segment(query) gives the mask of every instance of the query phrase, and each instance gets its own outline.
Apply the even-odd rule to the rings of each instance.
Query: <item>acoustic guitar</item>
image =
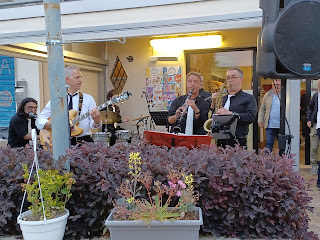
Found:
[[[85,118],[90,116],[90,112],[87,112],[81,115],[79,115],[77,111],[72,109],[70,110],[69,111],[69,122],[70,128],[71,134],[70,132],[71,137],[73,137],[78,136],[82,134],[84,130],[78,126],[80,121]],[[125,101],[130,98],[131,93],[127,91],[128,92],[125,92],[120,95],[114,97],[110,100],[96,107],[99,111],[114,103],[120,103]],[[40,130],[40,141],[42,146],[46,146],[48,144],[51,148],[52,146],[52,130],[50,129],[42,129],[44,130]],[[51,118],[48,119],[51,120]]]

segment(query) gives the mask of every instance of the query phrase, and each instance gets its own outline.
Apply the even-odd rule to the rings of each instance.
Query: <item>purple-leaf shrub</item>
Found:
[[[34,158],[34,153],[32,148],[28,146],[21,148],[0,147],[0,151],[0,219],[0,236],[9,235],[20,234],[20,229],[16,221],[19,214],[23,195],[21,183],[24,183],[22,165],[27,164],[29,170]],[[61,169],[61,165],[56,165],[54,166],[51,153],[43,150],[44,149],[38,149],[38,156],[40,168],[45,169]],[[25,200],[23,211],[27,210],[29,204]]]
[[[263,151],[260,151],[259,155],[236,146],[237,147],[218,151],[215,149],[207,149],[204,153],[210,155],[204,173],[208,178],[200,184],[199,189],[202,193],[201,203],[204,209],[204,222],[203,230],[211,232],[216,235],[230,236],[244,238],[255,237],[262,238],[305,239],[318,238],[312,233],[308,233],[308,220],[307,209],[312,210],[308,205],[311,200],[306,191],[304,181],[298,172],[293,171],[292,166],[294,162],[291,158],[281,157],[276,154],[267,154]]]
[[[120,143],[108,148],[103,144],[84,143],[79,147],[68,150],[66,157],[70,163],[71,171],[74,175],[76,182],[72,187],[72,197],[66,205],[70,212],[65,239],[79,239],[83,237],[93,237],[101,235],[104,221],[113,207],[112,201],[120,197],[115,191],[123,181],[129,178],[127,164],[128,157],[131,152],[140,152],[140,156],[145,160],[141,171],[151,171],[155,180],[164,181],[167,174],[167,167],[170,163],[174,167],[194,176],[194,190],[201,196],[197,205],[202,208],[204,221],[202,232],[211,233],[217,236],[228,236],[244,238],[285,239],[318,239],[316,235],[308,231],[308,219],[307,212],[311,199],[307,194],[304,181],[298,172],[294,172],[292,168],[293,162],[292,158],[282,157],[262,151],[258,154],[238,147],[223,149],[215,147],[208,147],[189,149],[184,147],[170,149],[144,144],[140,146],[136,146]],[[33,153],[31,148],[14,149],[6,148],[0,148],[0,214],[0,235],[12,235],[17,234],[16,218],[18,214],[23,194],[21,190],[23,163],[31,164],[33,159]],[[52,153],[39,148],[38,157],[43,170],[53,168]],[[61,169],[62,160],[57,168]]]

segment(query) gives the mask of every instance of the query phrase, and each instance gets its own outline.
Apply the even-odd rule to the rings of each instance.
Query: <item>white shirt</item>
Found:
[[[115,106],[112,105],[113,112],[117,113],[116,112],[116,110]],[[114,123],[114,128],[117,128],[117,122]]]
[[[228,98],[224,106],[225,109],[228,110],[229,110],[230,106],[230,99],[232,96],[236,96],[234,95],[228,95]]]
[[[50,101],[49,101],[38,117],[36,121],[36,125],[39,130],[43,129],[48,120],[51,115],[51,105]],[[81,112],[81,114],[84,114],[90,111],[94,108],[96,107],[96,103],[94,99],[91,95],[83,93],[83,102]],[[90,129],[91,128],[97,128],[96,125],[90,115],[88,116],[90,117],[85,118],[79,122],[79,127],[83,129],[85,131],[80,136],[90,135],[92,133]],[[73,109],[77,111],[79,110],[79,94],[73,96],[72,101]],[[68,100],[69,102],[69,98],[68,96]]]

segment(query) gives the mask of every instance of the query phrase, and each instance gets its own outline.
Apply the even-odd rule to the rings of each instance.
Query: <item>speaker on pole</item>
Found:
[[[258,75],[267,78],[297,79],[306,78],[320,78],[320,0],[295,0],[287,1],[284,8],[280,8],[280,0],[260,0],[260,6],[263,10],[263,25],[262,32],[258,35],[257,68]]]

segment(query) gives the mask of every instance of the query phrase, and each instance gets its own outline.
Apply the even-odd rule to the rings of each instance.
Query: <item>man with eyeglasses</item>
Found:
[[[278,138],[279,131],[280,127],[280,98],[281,84],[281,80],[277,79],[272,82],[272,88],[264,95],[260,109],[258,115],[258,124],[260,128],[264,127],[266,134],[266,148],[268,148],[270,152],[272,152],[275,138],[279,139]]]
[[[11,147],[24,147],[28,142],[29,144],[29,140],[32,140],[31,132],[31,128],[35,128],[35,119],[37,108],[37,102],[35,99],[31,98],[26,98],[21,101],[21,103],[18,108],[17,112],[12,118],[10,121],[8,139],[8,145]],[[30,126],[29,124],[30,121]]]
[[[247,135],[249,131],[249,125],[253,122],[255,117],[257,113],[257,106],[256,101],[253,95],[247,93],[242,90],[243,77],[243,73],[241,69],[237,68],[228,68],[226,75],[226,81],[228,85],[228,95],[223,97],[222,105],[223,107],[215,111],[215,114],[223,114],[221,115],[230,114],[234,114],[238,115],[238,118],[236,130],[234,138],[228,139],[221,139],[218,141],[218,145],[223,147],[227,145],[234,146],[238,142],[240,146],[247,147]],[[215,102],[214,95],[213,96],[213,102]]]

